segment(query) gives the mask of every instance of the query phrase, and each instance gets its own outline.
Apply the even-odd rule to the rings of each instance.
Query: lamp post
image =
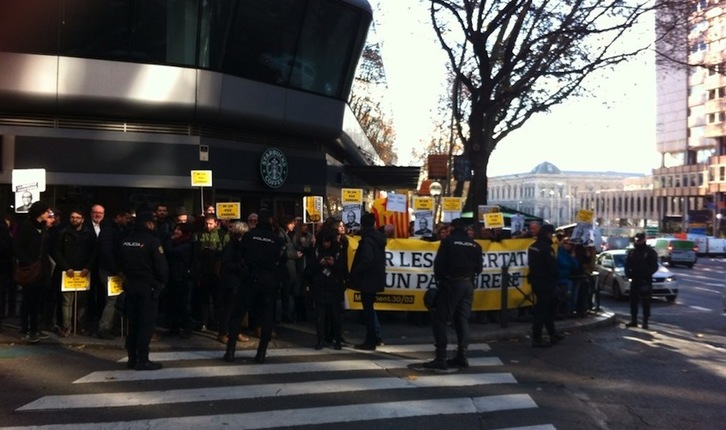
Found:
[[[429,193],[434,199],[434,224],[436,225],[438,222],[438,205],[440,197],[442,193],[442,185],[438,182],[435,181],[430,184],[429,189]]]
[[[551,223],[556,226],[554,219],[554,196],[555,192],[553,188],[549,190],[550,200],[550,214],[549,212],[550,218],[550,223]]]

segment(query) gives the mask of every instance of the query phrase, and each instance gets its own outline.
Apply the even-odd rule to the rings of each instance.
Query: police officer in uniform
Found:
[[[557,305],[556,295],[559,279],[559,271],[552,240],[555,228],[549,224],[543,224],[539,230],[535,242],[528,248],[528,255],[529,273],[528,278],[536,299],[533,311],[533,339],[532,346],[537,348],[548,347],[565,338],[555,331],[554,321]],[[548,331],[550,342],[545,344],[542,339],[542,330],[544,326]]]
[[[434,275],[436,279],[439,291],[436,297],[435,306],[432,317],[432,327],[435,343],[436,352],[435,359],[422,365],[422,370],[433,371],[447,371],[449,367],[468,368],[467,350],[469,342],[469,327],[468,320],[470,316],[473,298],[474,278],[482,272],[482,247],[467,235],[464,221],[458,218],[452,222],[453,232],[441,241],[434,262]],[[447,322],[451,317],[457,335],[458,347],[456,356],[447,361]]]
[[[274,232],[272,222],[272,214],[268,209],[264,208],[259,211],[257,227],[246,233],[241,240],[239,254],[246,264],[249,274],[249,285],[245,281],[241,285],[229,327],[227,348],[223,359],[230,362],[234,361],[237,338],[240,328],[238,322],[246,309],[251,306],[258,318],[261,326],[261,334],[255,361],[259,363],[264,363],[268,344],[270,340],[274,318],[274,308],[280,281],[280,266],[286,263],[286,248],[285,239]],[[244,302],[250,301],[248,305]]]
[[[625,327],[637,327],[638,302],[642,301],[643,314],[642,329],[648,329],[648,321],[650,317],[650,297],[652,290],[652,275],[658,271],[658,257],[656,251],[646,244],[646,237],[644,233],[640,232],[635,235],[634,240],[634,246],[627,254],[624,265],[624,273],[631,279],[630,302],[631,321]]]
[[[126,296],[125,310],[129,323],[129,330],[126,342],[126,347],[128,354],[128,368],[139,370],[157,370],[162,368],[162,364],[149,361],[149,345],[154,331],[159,297],[168,280],[168,267],[161,243],[153,234],[155,223],[153,216],[150,212],[142,212],[137,215],[133,231],[122,241],[119,258],[120,267],[125,279],[123,288]]]

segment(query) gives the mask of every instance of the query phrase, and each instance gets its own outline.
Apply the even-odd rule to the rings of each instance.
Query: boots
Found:
[[[226,351],[223,357],[223,360],[227,362],[233,362],[235,361],[236,339],[232,338],[228,338],[227,342]]]
[[[259,346],[258,347],[257,353],[254,359],[256,363],[261,364],[265,362],[266,354],[266,352],[268,344],[267,342],[260,342]]]
[[[429,362],[424,363],[421,367],[425,370],[436,372],[446,372],[448,369],[446,357],[446,349],[436,348],[436,355],[435,359]]]
[[[643,319],[642,328],[647,330],[649,328],[648,323],[648,318],[645,318]]]
[[[446,360],[447,367],[465,368],[469,367],[469,364],[467,356],[467,349],[464,347],[459,347],[459,348],[455,357]]]

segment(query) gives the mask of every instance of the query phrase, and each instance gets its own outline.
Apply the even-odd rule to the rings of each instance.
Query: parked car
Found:
[[[661,262],[667,263],[671,266],[682,264],[690,268],[694,266],[697,261],[697,257],[698,247],[694,241],[674,238],[656,238],[648,241],[648,244],[654,248]]]
[[[624,267],[626,256],[628,251],[623,249],[617,250],[604,251],[597,256],[596,263],[596,270],[598,273],[598,287],[601,292],[607,293],[618,299],[622,299],[629,296],[630,292],[630,279],[625,276],[624,271]],[[678,294],[678,281],[675,275],[666,268],[660,262],[658,270],[653,276],[652,281],[652,297],[663,297],[669,302],[675,301]]]

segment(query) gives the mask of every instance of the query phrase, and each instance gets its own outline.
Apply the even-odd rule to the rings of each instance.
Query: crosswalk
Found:
[[[529,395],[508,390],[494,393],[483,388],[513,386],[518,382],[511,373],[498,371],[503,364],[498,358],[487,355],[490,351],[488,344],[472,344],[470,348],[470,367],[457,373],[442,375],[417,373],[407,366],[431,357],[431,345],[386,345],[371,353],[349,349],[316,351],[309,348],[270,349],[271,362],[263,365],[251,364],[251,356],[245,361],[243,350],[234,364],[222,362],[220,351],[188,351],[151,353],[152,361],[166,362],[163,369],[150,372],[127,370],[95,371],[73,381],[74,394],[43,396],[18,408],[15,412],[26,414],[56,413],[59,423],[31,426],[35,429],[128,429],[233,428],[256,429],[334,424],[442,416],[479,415],[503,411],[536,410],[537,405]],[[232,412],[222,409],[213,415],[196,413],[200,405],[225,404],[237,405],[245,402],[280,403],[274,410]],[[296,405],[296,400],[311,398],[334,399],[330,404]],[[506,428],[510,429],[549,430],[556,428],[548,423]],[[119,418],[113,411],[135,411],[124,415],[135,419],[111,420],[99,419],[104,417]],[[93,422],[64,422],[81,415],[94,417]],[[342,399],[362,399],[350,404],[340,404]],[[171,411],[169,416],[159,417],[159,411]],[[396,401],[382,401],[395,395]],[[122,358],[118,367],[124,368]],[[4,427],[4,429],[32,427]]]

